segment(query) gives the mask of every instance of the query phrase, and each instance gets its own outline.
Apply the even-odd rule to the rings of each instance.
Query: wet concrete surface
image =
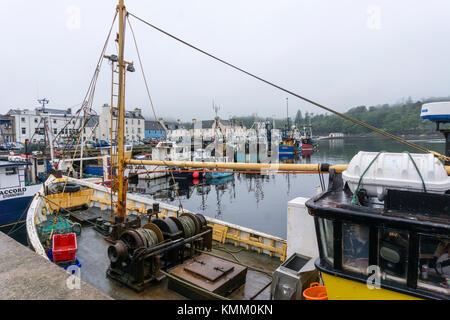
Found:
[[[6,235],[0,232],[0,300],[110,300],[112,298],[100,290],[81,280],[78,290],[76,283],[70,273],[53,263],[38,255],[33,251]]]

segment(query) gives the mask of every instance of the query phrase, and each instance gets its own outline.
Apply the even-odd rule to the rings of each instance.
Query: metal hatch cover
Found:
[[[206,254],[202,254],[194,258],[188,260],[183,264],[178,266],[167,272],[183,280],[203,289],[220,295],[227,296],[240,287],[245,284],[247,272],[247,267],[212,256]],[[199,291],[189,287],[180,282],[173,279],[169,279],[169,288],[183,295],[192,299],[208,299],[211,298]]]
[[[210,259],[206,259],[194,258],[185,265],[183,269],[208,280],[213,282],[224,275],[234,270],[234,266],[228,263],[224,263],[221,261]]]

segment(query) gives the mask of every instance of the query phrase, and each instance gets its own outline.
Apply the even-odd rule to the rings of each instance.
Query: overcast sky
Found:
[[[129,11],[193,44],[249,71],[318,102],[341,111],[360,105],[367,106],[395,102],[410,96],[414,99],[450,95],[450,1],[404,1],[270,0],[176,0],[126,0],[126,6]],[[38,98],[47,97],[50,101],[48,107],[76,109],[83,100],[115,11],[116,1],[110,0],[35,1],[25,0],[0,0],[3,14],[0,20],[1,40],[0,114],[14,107],[36,108]],[[130,17],[135,32],[156,110],[158,116],[184,120],[213,118],[212,99],[220,106],[219,116],[227,119],[231,116],[256,113],[261,116],[286,117],[286,94],[253,79],[186,47]],[[138,69],[134,74],[127,73],[126,109],[141,107],[148,118],[152,115],[141,74]],[[97,87],[93,108],[100,112],[100,106],[110,100],[110,66],[104,63]],[[319,113],[323,111],[294,97],[289,97],[289,111],[292,118],[297,110]],[[126,60],[138,62],[130,31],[127,35]],[[107,53],[117,53],[112,41]]]

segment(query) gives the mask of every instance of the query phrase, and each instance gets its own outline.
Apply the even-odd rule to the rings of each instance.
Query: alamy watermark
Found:
[[[81,28],[81,11],[80,7],[75,5],[72,5],[66,8],[67,19],[66,20],[66,25],[67,29],[72,30],[76,30]]]
[[[67,271],[71,273],[69,277],[66,280],[66,287],[71,290],[77,289],[81,289],[81,268],[76,265],[72,265],[67,268]]]
[[[367,28],[374,30],[380,30],[381,28],[381,10],[380,6],[372,5],[367,7],[367,17],[366,24]]]
[[[366,284],[368,288],[368,289],[372,290],[373,289],[380,289],[381,287],[381,271],[379,266],[375,265],[370,265],[367,269],[367,273],[369,276],[367,279]]]

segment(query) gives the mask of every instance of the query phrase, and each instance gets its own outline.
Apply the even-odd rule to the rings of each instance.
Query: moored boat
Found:
[[[26,168],[32,164],[25,161],[0,161],[0,229],[7,234],[16,224],[25,222],[28,206],[36,192],[41,188],[42,184],[29,184],[26,173]]]
[[[433,153],[424,154],[359,152],[352,160],[347,169],[342,173],[331,172],[328,190],[307,201],[306,205],[314,218],[320,255],[315,264],[320,271],[330,299],[450,299],[450,182],[449,171]],[[443,130],[446,138],[446,158],[450,157],[450,137],[447,130]],[[439,122],[448,122],[448,118],[440,114],[439,118],[428,119]],[[425,104],[421,112],[427,108]]]

